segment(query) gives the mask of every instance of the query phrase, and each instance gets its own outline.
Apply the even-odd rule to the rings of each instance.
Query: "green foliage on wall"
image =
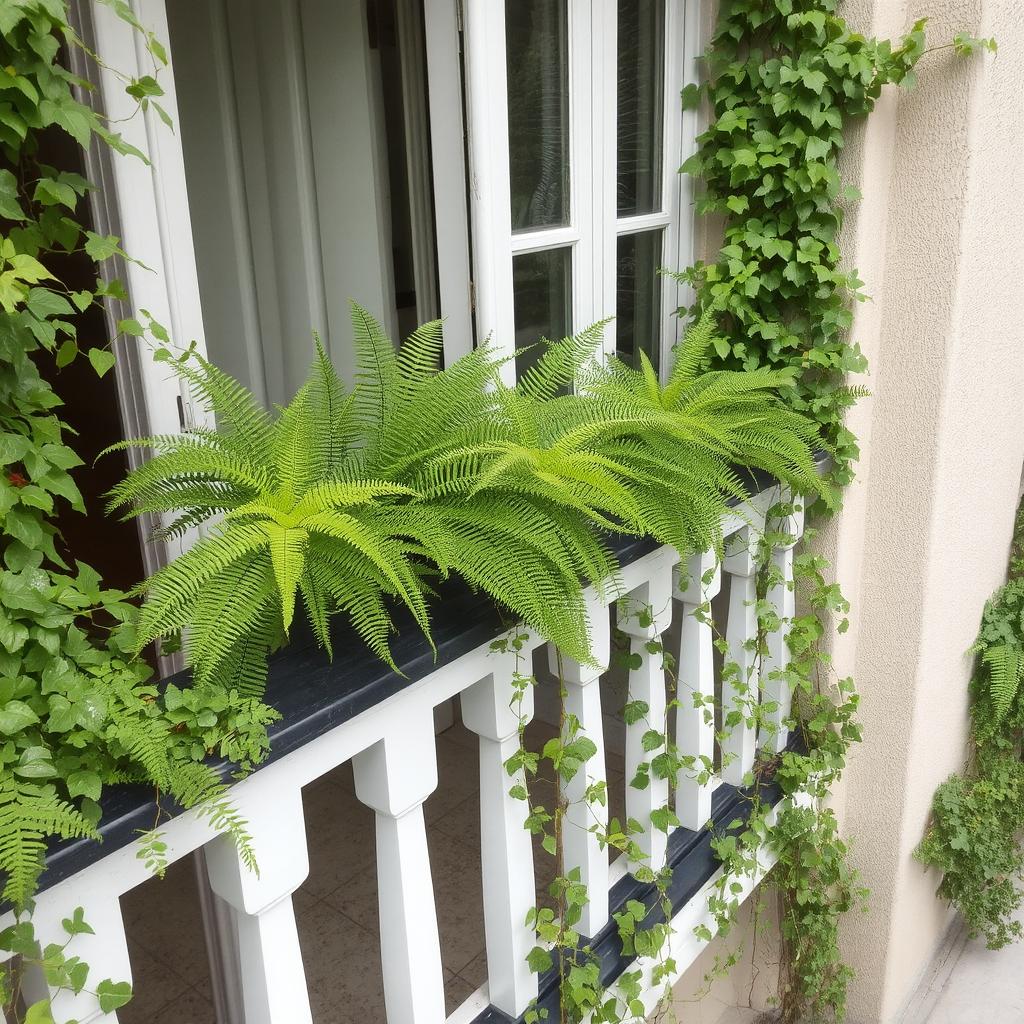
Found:
[[[961,912],[971,935],[983,934],[990,949],[1024,938],[1024,930],[1015,916],[1024,901],[1024,847],[1019,836],[1024,814],[1024,689],[1021,685],[1024,656],[1024,506],[1018,513],[1008,582],[993,595],[984,609],[978,638],[970,652],[977,656],[970,685],[971,707],[971,759],[963,772],[943,782],[934,795],[930,827],[915,854],[923,863],[943,873],[937,892]]]
[[[714,363],[726,367],[790,367],[799,371],[790,402],[819,421],[835,456],[835,481],[849,483],[858,451],[856,439],[843,424],[843,416],[859,395],[846,379],[866,369],[864,357],[849,333],[853,320],[851,301],[865,299],[856,271],[844,266],[838,240],[845,210],[860,197],[856,189],[842,184],[837,166],[849,122],[870,113],[886,83],[911,84],[914,65],[924,51],[924,21],[916,23],[900,45],[857,35],[836,12],[837,0],[725,0],[707,56],[708,82],[685,93],[683,100],[694,105],[705,95],[711,107],[711,122],[683,170],[701,180],[697,212],[724,216],[724,243],[715,262],[698,265],[680,275],[696,287],[700,306],[716,300],[725,305],[725,332]]]

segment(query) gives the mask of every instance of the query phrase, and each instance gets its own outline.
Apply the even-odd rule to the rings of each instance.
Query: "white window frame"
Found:
[[[511,223],[506,45],[504,0],[465,0],[467,95],[473,261],[477,344],[487,340],[504,357],[515,351],[513,256],[565,247],[572,247],[572,331],[616,315],[616,247],[618,236],[656,229],[662,231],[662,266],[678,270],[693,264],[695,234],[691,182],[677,171],[694,147],[699,124],[696,111],[682,112],[679,98],[684,85],[697,81],[697,59],[701,50],[701,0],[665,0],[664,102],[662,196],[659,212],[619,219],[616,200],[617,160],[617,4],[608,0],[568,0],[569,46],[569,225],[513,233]],[[693,300],[688,288],[669,277],[661,278],[660,365],[665,368],[680,332],[675,310]],[[605,328],[604,353],[616,352],[615,320]],[[515,382],[515,364],[510,358],[503,367],[506,383]]]

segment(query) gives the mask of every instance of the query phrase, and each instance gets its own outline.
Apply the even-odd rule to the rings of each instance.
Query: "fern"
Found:
[[[748,496],[733,463],[761,468],[802,491],[818,485],[811,455],[815,426],[780,403],[777,392],[792,382],[787,372],[701,373],[704,353],[714,337],[716,312],[712,309],[693,327],[664,388],[646,359],[638,369],[597,359],[603,324],[557,343],[544,343],[542,354],[515,388],[501,383],[502,358],[485,345],[441,371],[441,325],[425,324],[398,350],[371,315],[353,305],[357,366],[353,389],[343,387],[318,340],[311,376],[288,405],[272,414],[260,410],[245,389],[203,361],[182,370],[193,389],[218,417],[220,431],[140,440],[154,457],[111,492],[111,507],[170,516],[163,530],[173,532],[216,518],[208,536],[148,581],[138,632],[138,647],[184,630],[195,679],[258,697],[263,690],[266,654],[288,638],[299,598],[318,641],[331,653],[330,617],[343,612],[366,644],[389,663],[393,605],[404,605],[429,639],[428,580],[456,572],[578,659],[589,657],[582,587],[588,582],[616,590],[616,567],[607,543],[612,532],[651,535],[686,552],[720,545],[720,522],[729,500]]]
[[[95,830],[78,809],[59,797],[54,786],[41,785],[18,779],[11,773],[0,776],[0,870],[6,879],[0,900],[21,909],[34,891],[43,866],[47,840],[52,836],[70,839],[86,836],[96,837]]]
[[[1024,680],[1024,579],[1014,575],[1010,581],[994,593],[985,606],[978,638],[968,652],[979,656],[979,669],[975,674],[973,682],[977,696],[983,699],[974,706],[975,717],[990,716],[995,724],[1002,722],[1016,705],[1024,690],[1021,685]],[[1019,522],[1014,543],[1018,542],[1022,532]]]

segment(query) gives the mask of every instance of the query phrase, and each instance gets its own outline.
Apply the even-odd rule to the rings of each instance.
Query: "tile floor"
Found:
[[[294,896],[294,904],[315,1024],[385,1024],[379,953],[373,813],[355,798],[350,765],[346,765],[303,790],[311,874]],[[476,737],[458,723],[437,737],[439,786],[424,806],[449,1013],[486,980],[480,866],[478,770]],[[190,858],[171,867],[163,881],[152,879],[122,899],[135,978],[135,999],[118,1014],[122,1024],[216,1024],[193,865]],[[621,817],[625,788],[621,757],[608,753],[610,812]],[[553,861],[537,849],[538,897],[542,899],[553,872]],[[538,721],[529,728],[528,746],[537,750],[555,730]]]

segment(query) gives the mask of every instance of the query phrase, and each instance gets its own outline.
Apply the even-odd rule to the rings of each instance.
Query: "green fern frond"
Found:
[[[86,836],[97,838],[96,830],[75,807],[58,797],[53,788],[18,780],[12,773],[5,773],[0,779],[0,875],[4,880],[0,901],[22,909],[35,890],[37,881],[43,867],[47,841],[50,836],[72,839]]]

